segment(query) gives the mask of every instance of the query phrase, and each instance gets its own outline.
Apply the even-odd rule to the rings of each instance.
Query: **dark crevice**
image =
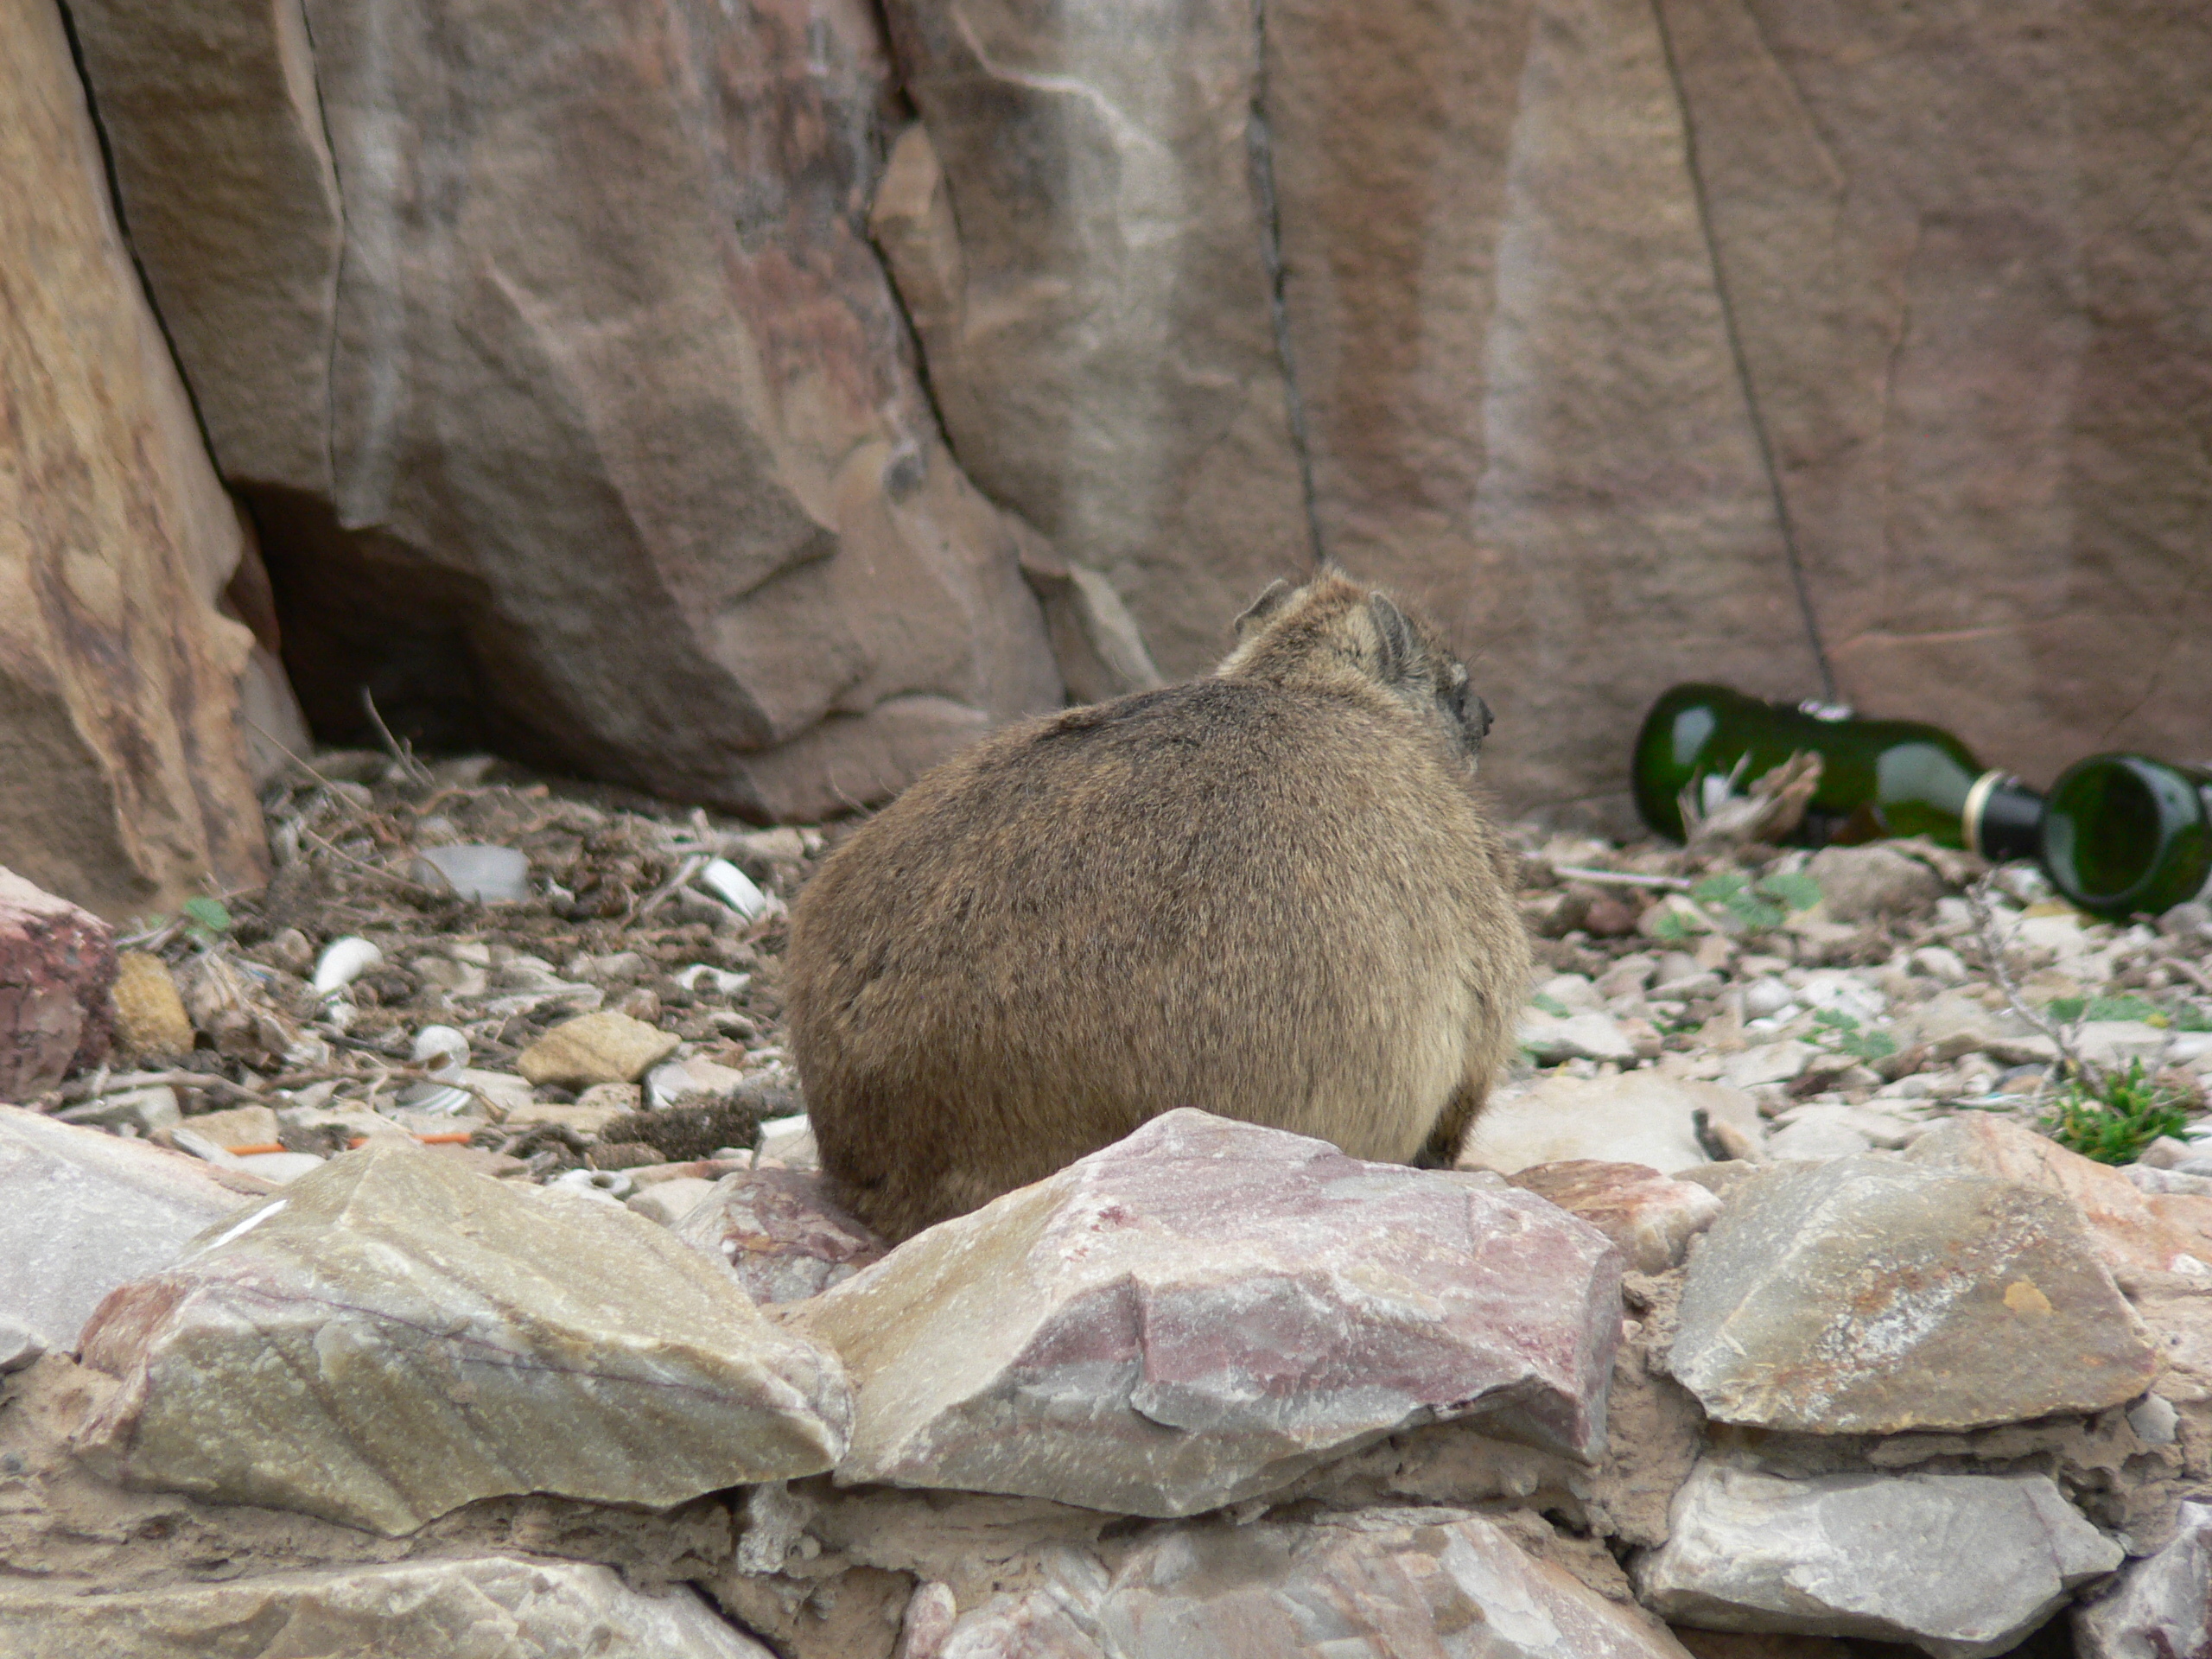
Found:
[[[1695,123],[1683,84],[1666,15],[1665,0],[1652,0],[1652,10],[1668,76],[1681,124],[1686,165],[1726,337],[1762,469],[1765,475],[1791,582],[1808,645],[1815,660],[1824,702],[1838,702],[1837,683],[1818,620],[1797,543],[1793,521],[1751,373],[1714,227],[1709,197],[1700,162]]]
[[[132,266],[147,310],[162,337],[211,467],[219,469],[212,437],[196,392],[186,372],[173,334],[162,314],[156,294],[130,232],[126,208],[111,142],[99,111],[99,102],[73,13],[66,0],[57,0],[57,8],[99,149],[111,209],[124,253]]]
[[[1319,569],[1328,559],[1318,507],[1306,412],[1296,371],[1287,302],[1287,271],[1283,258],[1271,130],[1268,110],[1268,63],[1265,0],[1253,0],[1254,74],[1247,136],[1249,161],[1258,211],[1261,248],[1268,283],[1274,340],[1284,380],[1287,418],[1299,473],[1301,499],[1313,565]]]
[[[343,289],[345,264],[350,253],[351,243],[339,156],[321,85],[320,61],[314,37],[314,28],[305,0],[298,0],[301,32],[307,47],[310,82],[315,93],[316,121],[323,137],[339,233],[339,244],[330,277],[330,322],[325,353],[324,417],[322,433],[327,482],[334,502],[340,497],[337,448],[337,385],[340,343],[339,306]]]

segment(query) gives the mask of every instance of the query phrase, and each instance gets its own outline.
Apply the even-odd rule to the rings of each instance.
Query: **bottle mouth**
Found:
[[[2190,889],[2183,898],[2192,897],[2207,873],[2207,788],[2184,772],[2133,754],[2098,756],[2072,767],[2049,799],[2042,829],[2043,862],[2050,878],[2069,899],[2085,910],[2118,916],[2179,902],[2170,895],[2177,880]]]

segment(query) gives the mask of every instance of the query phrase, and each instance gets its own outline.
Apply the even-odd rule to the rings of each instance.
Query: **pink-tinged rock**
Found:
[[[1689,1262],[1668,1365],[1716,1421],[1815,1433],[1883,1433],[1980,1427],[2055,1414],[2099,1411],[2136,1397],[2158,1376],[2161,1363],[2148,1331],[2120,1294],[2075,1206],[2041,1186],[1864,1154],[1815,1165],[1774,1166],[1739,1183]]]
[[[70,1071],[96,1064],[105,1056],[112,1034],[112,1014],[108,998],[118,969],[111,929],[88,912],[0,868],[0,1101],[26,1100],[55,1086]]]
[[[539,1192],[472,1173],[425,1148],[372,1146],[330,1160],[238,1219],[204,1235],[175,1267],[111,1294],[84,1332],[85,1362],[123,1382],[78,1433],[86,1465],[121,1484],[303,1512],[394,1536],[479,1497],[533,1492],[662,1509],[716,1489],[825,1471],[844,1446],[852,1404],[835,1357],[770,1324],[715,1267],[653,1222],[595,1198]]]
[[[1345,1659],[1686,1659],[1685,1650],[1658,1621],[1633,1605],[1605,1599],[1560,1567],[1532,1557],[1500,1528],[1464,1510],[1389,1508],[1240,1527],[1216,1521],[1173,1529],[1138,1547],[1104,1584],[1070,1567],[1035,1592],[995,1599],[959,1622],[944,1649],[944,1659],[1036,1654],[1065,1659],[1255,1659],[1260,1656],[1324,1655]]]
[[[1967,1170],[2041,1187],[2065,1197],[2080,1211],[2103,1260],[2111,1269],[2157,1273],[2201,1271],[2212,1276],[2212,1243],[2161,1212],[2119,1168],[2091,1160],[2018,1123],[1984,1112],[1955,1116],[1916,1140],[1906,1155],[1913,1162],[1946,1168]]]
[[[2075,1650],[2085,1659],[2191,1659],[2212,1650],[2212,1503],[2184,1503],[2179,1509],[2180,1530],[2174,1539],[2156,1554],[2126,1567],[2096,1599],[2077,1608],[2073,1616]]]
[[[1692,1238],[1710,1226],[1721,1211],[1721,1200],[1707,1187],[1671,1179],[1643,1165],[1576,1160],[1527,1167],[1509,1178],[1512,1185],[1541,1196],[1599,1230],[1621,1250],[1631,1268],[1657,1274],[1680,1263]]]
[[[855,1434],[838,1479],[1020,1494],[1135,1515],[1182,1516],[1273,1490],[1322,1461],[1397,1430],[1452,1418],[1480,1418],[1488,1433],[1592,1457],[1603,1444],[1605,1392],[1620,1327],[1619,1255],[1595,1229],[1491,1177],[1359,1162],[1324,1142],[1182,1109],[1051,1177],[914,1237],[874,1266],[793,1311],[788,1322],[843,1356],[859,1395]]]
[[[182,1154],[57,1121],[12,1107],[0,1106],[0,1319],[22,1325],[50,1350],[74,1349],[81,1328],[107,1294],[125,1282],[168,1266],[198,1233],[270,1188],[251,1176],[223,1172]]]
[[[889,1246],[829,1198],[819,1173],[798,1168],[739,1171],[725,1177],[675,1225],[676,1235],[724,1263],[756,1303],[785,1303],[806,1299],[842,1282],[883,1256]]]

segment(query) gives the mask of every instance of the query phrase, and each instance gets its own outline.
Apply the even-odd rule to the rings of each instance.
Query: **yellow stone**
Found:
[[[117,1046],[132,1059],[159,1056],[182,1056],[194,1046],[194,1031],[186,1014],[179,990],[167,966],[156,957],[143,952],[123,952],[118,958],[118,973],[111,993],[116,1015]]]
[[[600,1011],[570,1020],[553,1028],[524,1051],[517,1061],[517,1070],[529,1083],[578,1089],[608,1083],[637,1083],[651,1067],[673,1052],[681,1039],[628,1015],[614,1011]]]

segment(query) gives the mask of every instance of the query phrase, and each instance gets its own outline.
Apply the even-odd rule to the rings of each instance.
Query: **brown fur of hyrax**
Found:
[[[1459,662],[1387,600],[1332,572],[1296,590],[1279,582],[1239,621],[1240,644],[1212,677],[1061,713],[1002,731],[924,777],[839,849],[799,897],[790,948],[789,1028],[824,1168],[842,1202],[894,1240],[1039,1179],[1182,1105],[1322,1138],[1364,1160],[1448,1161],[1511,1047],[1528,972],[1528,944],[1510,894],[1512,861],[1472,792],[1473,759],[1489,718]]]

